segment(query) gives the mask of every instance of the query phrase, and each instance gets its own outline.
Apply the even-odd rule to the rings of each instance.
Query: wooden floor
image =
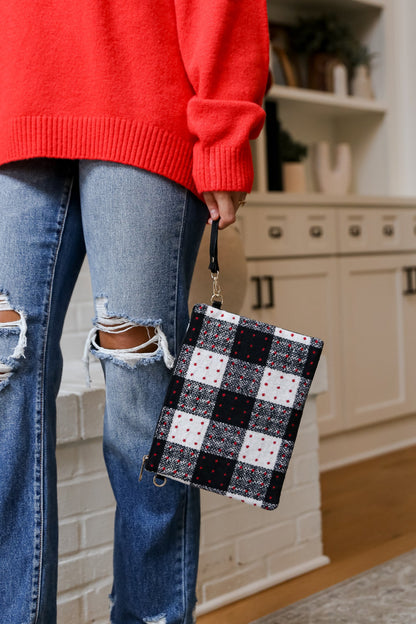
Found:
[[[416,547],[416,498],[415,494],[416,458],[416,446],[321,474],[324,554],[330,558],[331,564],[234,603],[198,618],[198,624],[246,624],[256,619],[410,550]]]

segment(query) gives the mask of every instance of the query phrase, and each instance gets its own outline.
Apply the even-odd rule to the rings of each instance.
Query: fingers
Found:
[[[217,202],[213,192],[204,192],[203,197],[209,211],[210,215],[208,222],[210,225],[214,221],[218,219],[219,213]]]
[[[208,208],[210,215],[208,222],[210,224],[219,218],[219,229],[223,229],[234,223],[236,219],[235,215],[240,205],[244,201],[246,194],[241,192],[227,191],[212,191],[203,193],[204,200]]]

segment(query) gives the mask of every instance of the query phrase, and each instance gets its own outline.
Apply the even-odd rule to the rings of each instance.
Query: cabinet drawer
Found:
[[[416,210],[408,210],[403,217],[403,242],[405,250],[416,250]]]
[[[335,212],[330,209],[323,210],[312,208],[308,209],[296,208],[260,208],[251,207],[237,216],[244,241],[247,258],[299,256],[321,255],[335,253],[336,247],[336,231]]]
[[[398,209],[362,209],[340,209],[339,214],[339,237],[341,253],[397,251],[416,249],[416,212]]]

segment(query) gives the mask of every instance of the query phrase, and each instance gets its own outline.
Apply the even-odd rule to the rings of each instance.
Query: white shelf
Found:
[[[387,208],[391,207],[416,208],[416,197],[384,196],[375,196],[354,194],[336,195],[332,195],[315,192],[302,193],[268,192],[260,192],[254,191],[247,196],[247,207],[258,207],[259,205],[272,206],[299,206],[342,207],[358,207]]]
[[[387,112],[387,106],[382,102],[375,100],[369,100],[352,96],[341,97],[331,93],[316,91],[308,89],[290,87],[279,85],[273,85],[267,95],[267,99],[272,100],[284,100],[298,103],[300,105],[304,104],[308,113],[336,116],[343,116],[351,114],[361,114],[365,113],[381,115]]]
[[[385,0],[291,0],[291,8],[297,10],[313,9],[316,10],[332,10],[339,8],[346,10],[378,9],[379,10],[384,9],[386,5]]]

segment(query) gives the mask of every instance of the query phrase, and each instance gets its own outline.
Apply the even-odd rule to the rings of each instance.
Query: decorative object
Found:
[[[374,94],[371,79],[371,64],[375,54],[369,52],[368,48],[362,44],[358,44],[351,52],[350,58],[351,78],[351,95],[358,97],[362,97],[368,99],[374,99]]]
[[[340,87],[340,77],[335,78],[327,68],[335,62],[342,63],[347,68],[348,79],[352,80],[356,68],[363,64],[370,66],[370,62],[374,55],[369,52],[368,48],[357,39],[348,25],[340,20],[336,15],[325,14],[319,17],[300,18],[295,26],[291,28],[291,45],[294,51],[304,59],[308,68],[308,77],[307,84],[309,88],[336,92],[334,86]]]
[[[416,549],[408,552],[339,583],[251,623],[252,624],[306,624],[312,622],[316,624],[368,624],[374,622],[381,624],[410,624],[415,622],[416,568]]]
[[[308,57],[307,68],[307,73],[308,77],[307,86],[310,89],[324,91],[329,91],[330,89],[328,83],[328,66],[336,61],[336,58],[324,52],[317,52]]]
[[[283,164],[283,190],[286,192],[306,192],[306,182],[305,167],[302,161],[306,158],[308,151],[307,146],[294,140],[288,131],[281,129],[280,134],[280,151]]]
[[[288,86],[295,87],[300,87],[300,80],[299,69],[296,56],[293,52],[291,45],[291,27],[287,25],[274,23],[269,23],[270,41],[272,53],[271,59],[272,63],[271,65],[274,79],[277,84],[284,84]]]
[[[304,163],[300,162],[284,162],[283,165],[283,187],[285,192],[295,192],[302,193],[306,191],[306,176]]]
[[[272,83],[279,85],[285,85],[287,84],[285,76],[283,72],[283,69],[280,62],[279,57],[272,45],[270,44],[269,52],[270,60],[270,71],[272,78]]]
[[[374,94],[369,69],[367,65],[359,65],[355,70],[354,76],[351,83],[351,94],[354,96],[363,98],[368,99],[374,99]]]
[[[331,163],[330,147],[328,141],[322,141],[314,145],[313,162],[313,167],[319,191],[328,194],[344,194],[348,192],[351,185],[352,169],[350,144],[345,143],[341,143],[336,146],[334,166]]]
[[[306,400],[323,347],[322,340],[222,310],[222,297],[218,282],[219,270],[217,256],[218,220],[211,227],[210,265],[213,281],[212,305],[196,304],[181,348],[177,357],[149,454],[144,456],[140,478],[144,468],[154,473],[154,486],[163,486],[167,477],[268,510],[278,507],[282,487],[293,449]]]
[[[328,90],[338,96],[343,97],[348,96],[348,71],[345,64],[338,60],[332,60],[327,63],[326,68],[326,83]]]

